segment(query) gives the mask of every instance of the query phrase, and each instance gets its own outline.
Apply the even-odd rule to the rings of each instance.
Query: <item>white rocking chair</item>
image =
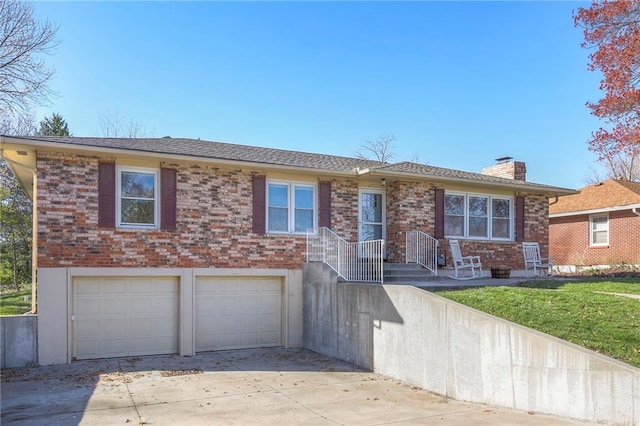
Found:
[[[528,270],[533,270],[535,276],[541,275],[542,271],[546,271],[548,277],[553,275],[553,260],[551,257],[545,258],[541,258],[539,246],[538,242],[523,242],[523,251],[525,266],[525,276],[528,276]]]
[[[450,240],[450,247],[455,271],[452,278],[459,280],[467,280],[482,277],[483,274],[480,256],[462,256],[458,240]],[[471,273],[471,276],[462,276],[460,272],[469,269]]]

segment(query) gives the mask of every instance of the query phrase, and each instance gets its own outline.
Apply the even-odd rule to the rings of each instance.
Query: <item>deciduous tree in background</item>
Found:
[[[4,286],[10,284],[18,291],[22,283],[31,281],[31,270],[32,218],[32,203],[3,159],[0,159],[0,285]],[[34,135],[35,129],[33,118],[27,115],[13,115],[9,114],[0,118],[0,134],[7,135]]]
[[[394,151],[395,149],[395,137],[391,134],[385,134],[374,140],[368,140],[363,143],[355,153],[355,157],[363,159],[369,159],[376,160],[382,163],[388,163],[395,155]]]
[[[40,122],[40,129],[38,133],[45,136],[70,136],[68,125],[64,119],[60,114],[54,113],[51,118],[45,117],[45,119]]]
[[[55,38],[57,28],[48,22],[39,22],[35,20],[32,2],[13,0],[0,0],[0,114],[4,115],[29,111],[34,104],[40,104],[49,100],[52,92],[48,84],[54,72],[45,66],[42,55],[50,53],[57,45]]]
[[[117,137],[130,138],[137,138],[146,137],[146,132],[144,126],[131,118],[128,118],[116,112],[107,111],[99,116],[99,136],[117,138]]]
[[[579,8],[573,17],[575,25],[584,29],[584,40],[582,47],[596,49],[589,55],[590,61],[589,70],[601,70],[603,77],[599,87],[604,93],[604,97],[597,102],[586,103],[594,115],[604,120],[605,125],[593,133],[589,143],[589,149],[597,154],[611,172],[615,173],[622,160],[624,170],[633,170],[640,154],[640,0],[619,0],[615,1],[594,1],[589,8]],[[627,177],[614,175],[617,179]]]
[[[6,165],[4,160],[0,160],[0,225],[2,229],[0,233],[0,283],[4,285],[10,283],[19,291],[21,283],[31,281],[32,209],[32,203],[19,185],[17,180]]]

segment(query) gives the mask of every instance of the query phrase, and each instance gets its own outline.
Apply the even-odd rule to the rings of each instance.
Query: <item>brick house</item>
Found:
[[[577,194],[563,196],[550,200],[549,210],[550,214],[549,227],[549,250],[555,264],[563,270],[570,272],[581,266],[622,265],[640,265],[640,184],[622,180],[607,180],[600,183],[581,188]]]
[[[520,241],[538,241],[545,255],[548,247],[548,199],[575,191],[525,181],[525,163],[508,161],[484,169],[481,174],[405,162],[391,164],[353,158],[195,140],[170,138],[148,139],[25,137],[1,136],[2,154],[34,202],[34,269],[37,277],[38,355],[40,364],[66,363],[76,359],[167,353],[190,355],[200,351],[267,346],[302,347],[302,269],[307,249],[307,229],[326,227],[348,241],[383,240],[387,263],[404,263],[407,259],[407,232],[417,230],[436,239],[449,264],[448,238],[460,239],[464,253],[481,254],[485,266],[509,266],[516,272],[523,269]]]

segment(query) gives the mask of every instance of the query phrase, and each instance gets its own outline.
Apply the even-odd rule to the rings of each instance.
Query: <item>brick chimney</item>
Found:
[[[488,167],[482,169],[482,174],[503,178],[525,181],[526,179],[526,165],[524,162],[514,161],[512,157],[502,157],[495,160],[499,163],[492,166]]]

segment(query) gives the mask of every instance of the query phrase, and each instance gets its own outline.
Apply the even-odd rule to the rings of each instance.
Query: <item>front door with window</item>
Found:
[[[385,202],[385,195],[382,190],[368,189],[361,189],[359,192],[359,210],[358,237],[359,241],[366,241],[382,239],[386,239],[386,230],[385,223],[386,219]]]

